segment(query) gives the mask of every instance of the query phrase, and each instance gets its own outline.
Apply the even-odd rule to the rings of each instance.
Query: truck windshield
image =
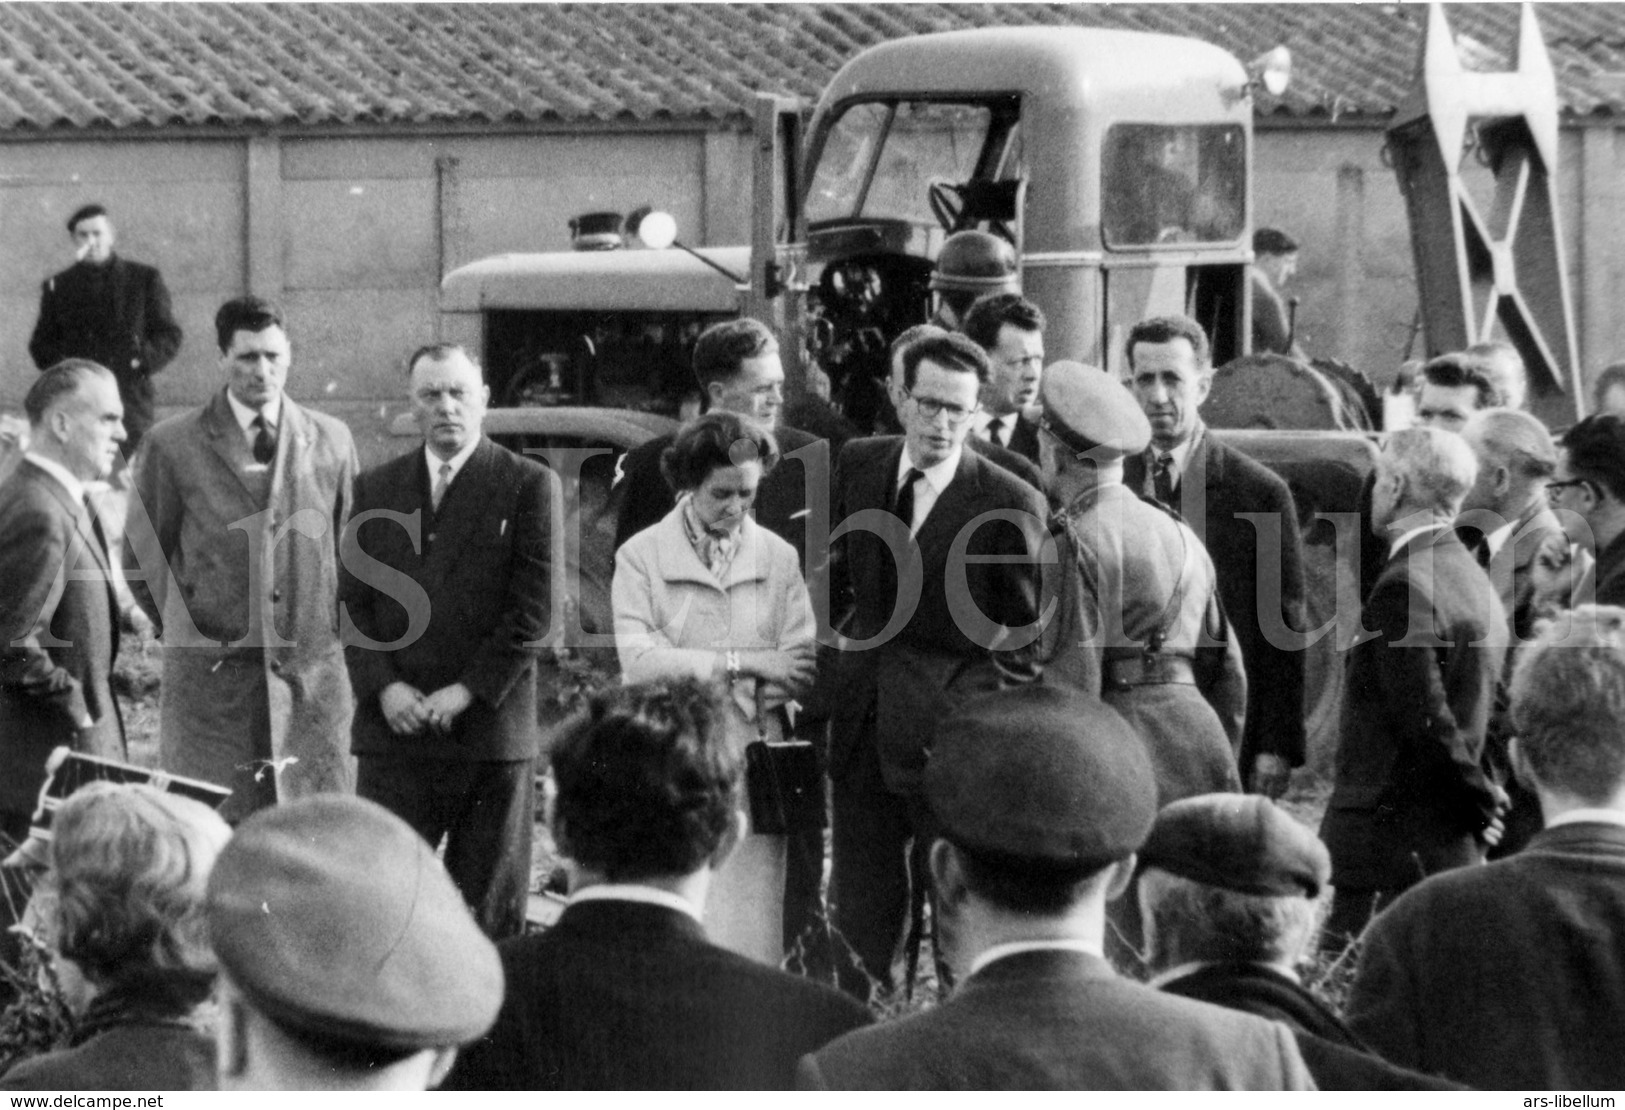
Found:
[[[1235,241],[1243,231],[1245,211],[1246,154],[1243,128],[1235,124],[1185,125],[1117,124],[1108,129],[1103,154],[1102,185],[1103,235],[1108,247]]]
[[[924,225],[935,225],[928,197],[931,185],[967,182],[975,176],[993,124],[994,110],[989,104],[902,101],[858,103],[847,109],[828,131],[805,207],[810,224],[856,218],[901,220]]]

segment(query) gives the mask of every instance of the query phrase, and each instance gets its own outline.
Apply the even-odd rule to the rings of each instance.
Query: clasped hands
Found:
[[[379,694],[380,705],[387,724],[394,734],[404,736],[418,735],[426,729],[437,735],[447,734],[460,714],[472,703],[473,695],[465,684],[454,683],[426,695],[408,683],[396,680]]]

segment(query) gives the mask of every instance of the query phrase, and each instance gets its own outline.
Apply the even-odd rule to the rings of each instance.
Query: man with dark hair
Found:
[[[1039,307],[1018,294],[1004,293],[982,298],[973,304],[963,323],[963,333],[987,352],[992,368],[973,430],[975,437],[1015,451],[1033,462],[1038,462],[1038,427],[1025,413],[1037,403],[1044,362],[1043,330],[1046,321]]]
[[[828,988],[767,967],[708,942],[702,924],[710,882],[743,833],[740,758],[725,739],[724,711],[714,690],[690,678],[603,691],[558,735],[549,755],[557,790],[549,821],[571,877],[571,900],[556,925],[543,934],[514,939],[500,946],[509,991],[490,1035],[469,1049],[447,1082],[446,1089],[787,1089],[799,1056],[870,1020],[861,1006]]]
[[[919,788],[934,726],[969,694],[1033,678],[1033,624],[1038,616],[1036,565],[1047,508],[1038,490],[963,447],[989,366],[984,350],[960,334],[939,333],[921,338],[903,350],[905,436],[851,440],[842,450],[834,484],[832,522],[866,511],[880,519],[838,537],[830,549],[829,612],[842,640],[822,661],[815,700],[829,708],[833,828],[832,921],[856,953],[858,968],[844,968],[846,989],[865,997],[872,983],[890,987],[914,885],[925,877],[909,868],[910,844],[928,844],[930,825]]]
[[[1198,413],[1212,386],[1211,348],[1199,323],[1184,316],[1167,316],[1143,320],[1132,328],[1125,344],[1130,387],[1151,425],[1152,441],[1148,450],[1125,459],[1124,482],[1129,488],[1177,509],[1206,546],[1214,564],[1222,605],[1240,643],[1250,688],[1261,693],[1249,701],[1238,762],[1243,786],[1274,798],[1286,792],[1292,769],[1305,762],[1304,655],[1295,632],[1303,628],[1303,555],[1296,507],[1288,486],[1276,473],[1210,436]],[[1278,550],[1279,579],[1259,585],[1261,552],[1266,544]],[[1284,637],[1266,634],[1266,627],[1288,632]]]
[[[549,518],[553,479],[544,466],[497,445],[481,433],[489,392],[478,364],[459,346],[435,345],[416,351],[408,365],[411,408],[423,438],[422,445],[356,478],[353,523],[345,537],[340,584],[347,664],[356,699],[351,749],[359,762],[356,792],[396,812],[432,845],[445,839],[444,864],[486,932],[499,940],[524,930],[534,819],[534,763],[540,743],[537,671],[540,647],[550,623]]]
[[[67,358],[89,359],[109,369],[118,381],[128,435],[125,450],[132,455],[153,419],[153,388],[150,378],[168,366],[182,343],[182,330],[173,318],[169,293],[158,270],[114,254],[115,231],[102,204],[88,204],[73,212],[66,225],[75,246],[76,264],[48,279],[42,288],[39,316],[29,343],[30,356],[42,371]]]
[[[1370,917],[1427,874],[1481,862],[1486,848],[1499,840],[1506,796],[1481,770],[1487,725],[1509,638],[1496,590],[1458,538],[1452,525],[1477,474],[1473,452],[1459,435],[1421,426],[1391,433],[1379,458],[1373,490],[1373,525],[1389,539],[1388,560],[1362,610],[1361,626],[1376,633],[1350,649],[1332,793],[1320,832],[1332,856],[1335,897],[1326,929],[1328,945],[1339,948],[1358,935]]]
[[[1585,606],[1553,624],[1520,654],[1511,689],[1516,736],[1511,752],[1519,774],[1537,793],[1546,824],[1521,853],[1481,868],[1462,868],[1425,880],[1375,919],[1365,936],[1348,1006],[1350,1026],[1392,1061],[1487,1090],[1619,1090],[1625,1083],[1625,874],[1625,609]]]
[[[1299,255],[1299,244],[1293,237],[1275,228],[1258,228],[1253,237],[1254,262],[1250,272],[1252,299],[1252,349],[1255,354],[1272,353],[1296,357],[1303,357],[1295,342],[1293,322],[1279,290],[1296,272]]]
[[[277,306],[249,295],[224,303],[215,317],[224,387],[206,404],[153,427],[136,458],[123,564],[132,595],[164,637],[158,760],[165,771],[227,785],[234,792],[221,811],[232,822],[280,800],[352,788],[353,774],[347,751],[352,703],[337,623],[338,549],[358,460],[345,424],[295,403],[283,393],[292,351]]]
[[[1551,502],[1569,531],[1569,538],[1594,557],[1594,562],[1574,591],[1574,603],[1593,602],[1609,605],[1625,605],[1625,417],[1607,414],[1586,417],[1567,431],[1561,439],[1557,467],[1547,487]]]
[[[1117,976],[1103,956],[1106,902],[1122,893],[1156,813],[1156,787],[1148,758],[1133,729],[1109,707],[1085,695],[1049,685],[989,693],[966,702],[939,728],[922,787],[938,831],[929,853],[947,957],[961,980],[957,991],[938,1007],[843,1036],[802,1061],[797,1085],[810,1089],[871,1090],[939,1089],[1308,1090],[1314,1087],[1287,1027],[1237,1012],[1169,996]]]
[[[1465,353],[1441,355],[1423,365],[1419,383],[1415,424],[1421,426],[1436,427],[1459,433],[1474,412],[1504,405],[1504,398],[1479,361]]]
[[[47,369],[32,385],[23,403],[30,423],[30,448],[0,489],[0,833],[19,843],[25,839],[51,750],[58,746],[117,759],[125,758],[125,730],[109,680],[120,637],[108,553],[100,524],[86,495],[86,484],[110,475],[125,437],[117,382],[109,370],[86,360],[72,358]]]
[[[1210,794],[1188,797],[1163,808],[1138,858],[1142,869],[1137,892],[1145,921],[1150,985],[1169,993],[1282,1022],[1291,1028],[1316,1086],[1323,1090],[1446,1089],[1455,1086],[1395,1067],[1378,1058],[1329,1007],[1302,985],[1297,969],[1310,957],[1319,917],[1319,899],[1330,875],[1327,850],[1310,830],[1264,797]]]
[[[257,813],[241,825],[220,854],[209,877],[205,914],[210,942],[218,958],[217,1073],[221,1090],[421,1090],[433,1088],[447,1073],[459,1045],[475,1040],[493,1024],[504,991],[497,951],[478,929],[428,844],[398,817],[363,799],[330,795],[297,801]]]
[[[781,450],[781,463],[761,482],[755,506],[756,521],[794,545],[805,567],[806,470],[803,461],[788,456],[818,441],[803,431],[781,424],[784,376],[777,340],[767,326],[749,316],[714,324],[699,337],[693,356],[694,372],[705,394],[707,411],[717,409],[753,418],[775,434]],[[674,442],[674,433],[650,439],[626,454],[615,490],[620,503],[615,542],[617,549],[635,534],[659,522],[675,506],[675,493],[660,472],[660,456]]]
[[[931,324],[914,325],[902,332],[892,344],[889,363],[889,375],[885,389],[886,402],[875,430],[876,435],[903,435],[903,428],[899,414],[907,400],[907,388],[904,382],[904,355],[908,348],[919,339],[947,334],[946,330]],[[993,441],[970,435],[965,438],[964,447],[1004,468],[1042,492],[1046,489],[1044,477],[1035,462]]]

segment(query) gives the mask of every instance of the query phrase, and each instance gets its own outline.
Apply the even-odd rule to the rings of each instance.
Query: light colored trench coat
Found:
[[[164,653],[160,709],[160,761],[165,770],[228,785],[245,771],[275,774],[278,800],[354,788],[353,762],[348,751],[353,702],[339,634],[336,557],[358,463],[351,435],[342,421],[302,408],[284,396],[276,456],[268,470],[255,470],[250,449],[222,390],[204,407],[166,420],[147,433],[134,463],[135,482],[126,529],[126,568],[134,598],[162,629]],[[272,766],[254,765],[255,751],[269,751]],[[228,801],[228,816],[244,815]]]

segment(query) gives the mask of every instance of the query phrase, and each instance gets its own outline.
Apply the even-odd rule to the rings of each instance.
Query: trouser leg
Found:
[[[831,884],[831,911],[838,984],[847,992],[867,1001],[872,986],[890,992],[895,982],[893,969],[900,953],[909,909],[908,849],[912,833],[906,798],[885,791],[871,742],[869,751],[858,756],[859,766],[833,783],[833,860]]]

